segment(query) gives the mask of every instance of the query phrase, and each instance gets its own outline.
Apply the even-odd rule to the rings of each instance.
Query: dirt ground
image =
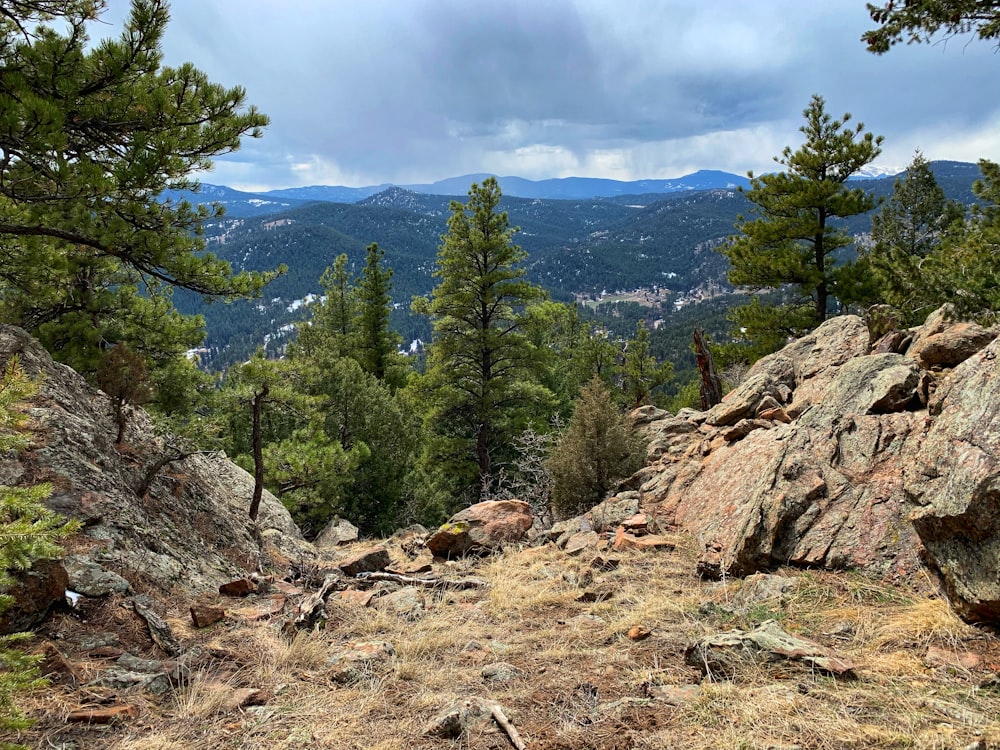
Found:
[[[182,670],[151,640],[148,626],[125,598],[97,599],[50,619],[33,648],[55,648],[67,658],[68,671],[53,673],[53,683],[21,703],[35,725],[10,740],[45,750],[185,750],[189,748],[416,750],[444,747],[507,750],[515,741],[488,715],[452,738],[427,734],[428,725],[446,708],[471,697],[494,702],[530,750],[718,749],[956,748],[1000,748],[1000,644],[991,632],[961,623],[937,594],[934,581],[925,576],[906,589],[870,579],[863,572],[773,571],[790,582],[781,596],[744,601],[742,580],[706,582],[694,575],[696,552],[691,541],[679,536],[674,550],[611,553],[590,551],[574,558],[552,546],[508,549],[503,555],[436,565],[430,576],[446,579],[482,578],[484,587],[462,590],[425,586],[388,598],[399,585],[379,582],[368,605],[331,594],[323,618],[302,628],[293,623],[298,607],[320,581],[307,579],[244,598],[210,597],[199,602],[225,609],[223,620],[201,630],[192,626],[189,596],[155,597],[157,606],[182,648]],[[702,638],[738,629],[746,632],[769,620],[854,665],[848,673],[837,676],[800,659],[757,653],[735,654],[741,666],[724,676],[688,663],[685,652]],[[160,664],[167,683],[125,687],[111,679],[124,653]],[[123,714],[109,723],[71,721],[75,711],[118,707]],[[378,658],[344,664],[358,644],[377,644]]]

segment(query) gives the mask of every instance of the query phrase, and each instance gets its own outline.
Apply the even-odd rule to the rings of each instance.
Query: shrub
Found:
[[[567,518],[587,510],[601,501],[617,480],[627,477],[642,466],[644,454],[644,443],[633,433],[626,417],[620,413],[604,383],[596,377],[582,389],[576,402],[573,415],[566,429],[557,442],[546,465],[552,477],[552,504],[555,517]]]

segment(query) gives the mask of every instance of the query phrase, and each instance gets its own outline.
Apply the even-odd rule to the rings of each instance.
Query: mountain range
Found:
[[[708,298],[700,318],[714,317],[721,328],[727,325],[719,310],[720,291],[728,290],[726,258],[714,250],[732,234],[736,217],[750,206],[738,187],[748,182],[730,173],[704,171],[672,181],[619,182],[581,178],[535,181],[507,177],[501,208],[508,212],[511,224],[520,228],[515,240],[527,252],[527,275],[557,299],[623,304],[604,308],[609,326],[633,330],[638,317],[661,321],[665,330],[682,317],[690,337],[691,305]],[[223,203],[227,212],[223,219],[205,225],[210,250],[239,269],[269,270],[286,263],[288,272],[268,285],[264,299],[225,305],[207,305],[191,295],[174,296],[182,312],[204,314],[208,328],[206,365],[218,368],[247,356],[264,343],[277,348],[303,314],[302,300],[320,291],[318,278],[340,253],[347,253],[353,274],[360,274],[365,246],[376,241],[385,252],[386,263],[393,269],[394,324],[408,340],[429,335],[427,321],[407,314],[411,297],[426,294],[433,288],[436,252],[450,212],[449,203],[486,175],[468,175],[422,187],[421,191],[391,185],[352,201],[344,191],[366,191],[370,188],[314,187],[249,194],[222,186],[202,185],[199,194],[174,194],[194,201]],[[977,165],[957,162],[933,162],[934,175],[949,197],[972,203],[971,185],[980,176]],[[856,183],[880,199],[890,195],[896,178],[884,177]],[[845,223],[845,230],[856,236],[870,231],[870,217],[860,216]],[[567,199],[542,196],[583,193],[593,197]],[[343,196],[341,200],[319,199],[318,195]]]
[[[341,203],[356,203],[393,187],[420,194],[458,197],[465,196],[472,182],[480,183],[491,175],[483,173],[454,177],[432,183],[399,185],[389,184],[361,187],[333,186],[324,185],[278,189],[262,192],[246,192],[224,186],[202,184],[196,196],[185,192],[168,192],[168,197],[194,199],[198,202],[212,201],[225,205],[229,217],[264,215],[293,208],[317,201]],[[583,200],[595,198],[610,198],[634,195],[665,195],[679,192],[744,187],[750,186],[747,177],[717,170],[702,170],[676,179],[653,179],[628,181],[594,178],[570,177],[535,181],[515,176],[497,177],[503,194],[512,197],[560,200]]]

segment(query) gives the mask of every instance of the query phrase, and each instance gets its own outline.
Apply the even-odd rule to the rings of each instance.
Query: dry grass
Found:
[[[445,747],[507,750],[510,741],[489,723],[452,742],[422,736],[422,726],[450,702],[474,695],[498,700],[533,750],[657,748],[813,748],[831,750],[875,748],[964,748],[981,739],[990,748],[1000,741],[1000,689],[980,686],[1000,667],[1000,645],[992,635],[961,623],[941,600],[854,574],[782,570],[798,584],[785,603],[766,602],[745,613],[727,608],[742,582],[706,583],[693,576],[696,549],[689,542],[668,553],[622,553],[619,569],[609,572],[590,571],[588,558],[570,558],[554,548],[514,549],[496,558],[451,567],[448,576],[478,575],[490,584],[484,592],[425,592],[426,612],[413,620],[373,607],[330,603],[326,625],[286,638],[279,622],[227,622],[204,631],[176,628],[188,646],[196,641],[218,657],[165,699],[124,693],[116,697],[138,704],[141,716],[115,728],[66,725],[65,714],[85,700],[80,690],[56,687],[35,696],[28,707],[39,723],[20,739],[31,747],[83,750],[186,750],[190,748],[414,750]],[[753,624],[774,615],[785,629],[833,648],[858,664],[854,679],[838,679],[804,669],[764,663],[741,674],[739,681],[700,682],[700,672],[684,663],[684,647],[705,635]],[[378,666],[364,668],[346,685],[331,679],[330,655],[360,640],[392,643],[396,656]],[[260,688],[270,695],[264,705],[234,709],[226,704],[238,688]],[[488,682],[482,667],[498,662],[509,663],[515,672],[508,681]],[[693,689],[681,701],[662,700],[656,690]],[[652,631],[648,639],[633,642],[626,634],[636,624]],[[102,665],[88,664],[88,679],[98,674]],[[580,600],[584,592],[598,593],[595,601]]]

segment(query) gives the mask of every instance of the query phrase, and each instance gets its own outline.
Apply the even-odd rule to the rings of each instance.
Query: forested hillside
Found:
[[[527,276],[558,300],[590,300],[593,313],[620,336],[630,334],[639,319],[664,321],[653,336],[657,355],[677,361],[682,368],[694,365],[688,347],[692,323],[702,319],[710,332],[721,333],[727,327],[723,312],[736,301],[717,293],[731,289],[726,280],[728,261],[715,250],[734,230],[735,218],[749,207],[739,190],[716,189],[583,200],[528,199],[503,196],[501,207],[520,230],[515,239],[527,253]],[[393,324],[406,342],[430,336],[427,320],[409,315],[410,298],[428,293],[433,285],[434,260],[453,198],[391,187],[354,203],[315,202],[268,215],[250,215],[261,203],[236,201],[231,193],[214,189],[203,197],[226,199],[227,217],[207,227],[211,250],[240,269],[265,271],[286,263],[288,272],[271,282],[260,300],[207,305],[193,295],[178,293],[175,298],[181,311],[204,314],[208,332],[201,364],[216,369],[247,358],[261,344],[276,352],[290,339],[292,322],[303,317],[302,299],[320,292],[319,277],[340,253],[347,253],[349,267],[358,273],[365,246],[376,241],[385,252],[386,264],[393,269]],[[947,196],[968,204],[974,200],[970,185],[980,176],[977,165],[955,162],[934,162],[932,168]],[[891,195],[896,177],[854,182],[881,200]],[[866,235],[871,229],[870,214],[845,220],[845,229],[852,235]],[[648,295],[622,294],[638,290],[648,290]]]

